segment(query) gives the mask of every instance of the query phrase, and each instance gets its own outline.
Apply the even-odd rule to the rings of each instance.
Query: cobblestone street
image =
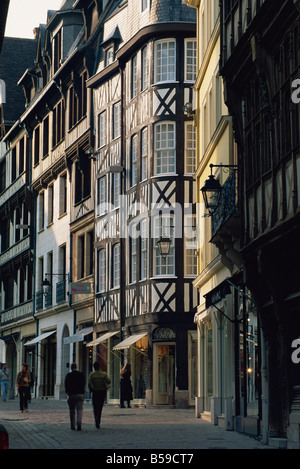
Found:
[[[229,432],[194,417],[194,409],[142,408],[121,409],[117,406],[104,405],[100,430],[97,430],[94,424],[92,407],[91,402],[85,401],[84,406],[82,432],[74,431],[70,429],[68,406],[66,401],[61,401],[40,399],[31,401],[28,413],[20,413],[17,399],[0,403],[0,421],[5,427],[9,434],[10,449],[95,449],[130,450],[145,449],[160,450],[237,449],[264,449],[268,448],[255,439],[236,432]]]

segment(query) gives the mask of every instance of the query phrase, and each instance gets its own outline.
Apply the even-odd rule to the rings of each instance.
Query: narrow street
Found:
[[[235,432],[229,432],[194,417],[194,409],[142,408],[121,409],[117,406],[104,405],[101,427],[98,431],[94,425],[92,407],[91,402],[85,401],[84,408],[82,432],[70,430],[68,406],[66,401],[62,401],[38,399],[31,402],[28,413],[20,413],[17,399],[6,402],[0,402],[0,421],[5,427],[9,434],[10,449],[111,449],[116,451],[123,450],[176,450],[180,452],[188,450],[246,449],[264,449],[268,448],[255,439]]]

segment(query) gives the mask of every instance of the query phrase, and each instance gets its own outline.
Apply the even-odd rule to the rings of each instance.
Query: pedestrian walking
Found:
[[[94,366],[94,372],[90,373],[89,377],[88,384],[89,389],[92,394],[92,401],[96,428],[100,428],[100,426],[102,411],[106,394],[108,388],[111,383],[111,379],[109,377],[107,373],[101,370],[101,365],[99,361],[96,361],[93,366]]]
[[[30,378],[30,374],[28,370],[28,365],[26,364],[22,364],[21,369],[17,376],[17,389],[19,393],[20,403],[20,411],[23,412],[23,411],[28,412],[28,402],[29,392]]]
[[[131,408],[130,402],[133,398],[132,393],[132,386],[130,377],[131,377],[131,364],[127,364],[122,368],[121,372],[120,387],[120,404],[121,408],[125,408],[124,403],[126,400],[128,408]]]
[[[9,387],[9,371],[7,368],[6,363],[4,363],[2,364],[2,368],[0,371],[0,378],[1,388],[2,398],[5,403]]]
[[[76,411],[77,413],[77,431],[81,430],[82,423],[83,409],[85,386],[86,381],[85,376],[82,372],[78,371],[76,363],[72,363],[71,368],[71,372],[66,375],[65,382],[65,389],[68,396],[68,401],[70,416],[71,429],[75,431],[75,425]]]

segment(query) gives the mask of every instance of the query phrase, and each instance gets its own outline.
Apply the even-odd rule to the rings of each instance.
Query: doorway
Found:
[[[154,404],[159,405],[174,405],[175,373],[175,343],[154,343],[154,374],[153,378],[154,390]]]

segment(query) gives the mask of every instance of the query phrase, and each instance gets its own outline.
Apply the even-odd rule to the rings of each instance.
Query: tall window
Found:
[[[184,268],[186,276],[197,276],[197,257],[196,253],[197,245],[196,219],[195,215],[185,216],[184,229],[184,247],[185,251]]]
[[[148,61],[147,46],[145,46],[142,50],[142,78],[141,89],[144,90],[148,87]]]
[[[185,81],[189,81],[193,82],[196,80],[197,72],[197,44],[195,39],[187,39],[189,40],[185,40]]]
[[[134,135],[131,140],[131,184],[132,186],[136,184],[137,182],[137,135]]]
[[[54,69],[54,73],[57,71],[61,64],[62,54],[62,30],[60,29],[54,37],[53,42],[53,56],[54,60],[53,61]]]
[[[121,133],[121,103],[119,102],[113,105],[113,137],[114,139],[120,137]]]
[[[39,156],[40,138],[40,128],[39,126],[35,128],[34,135],[34,165],[37,165],[39,162]]]
[[[147,232],[148,227],[148,223],[146,219],[141,222],[141,227],[140,232],[141,230],[141,279],[143,279],[147,278],[147,265],[148,255],[147,251],[148,243],[148,230]]]
[[[48,116],[44,119],[43,124],[43,157],[45,157],[48,155],[49,149],[49,118]]]
[[[137,238],[135,237],[130,237],[130,282],[135,282],[137,279]]]
[[[100,148],[106,145],[106,111],[105,111],[101,113],[98,118],[99,134],[99,146]]]
[[[106,213],[107,194],[106,181],[106,176],[104,176],[98,179],[98,215],[102,215]]]
[[[113,246],[112,251],[112,270],[113,268],[112,277],[112,287],[116,287],[120,286],[120,244],[118,243]]]
[[[170,39],[166,40],[159,41],[155,43],[155,82],[174,81],[176,78],[176,55],[175,40]]]
[[[54,186],[52,183],[48,188],[48,225],[49,225],[53,222],[54,210]]]
[[[42,230],[44,227],[44,211],[45,213],[44,206],[44,192],[42,192],[39,196],[39,230]]]
[[[20,140],[19,149],[19,174],[20,176],[23,172],[25,168],[25,139],[24,137]]]
[[[63,105],[61,101],[53,110],[53,119],[52,140],[52,144],[53,148],[55,146],[64,138],[65,134],[65,113]]]
[[[147,167],[148,147],[148,130],[149,129],[145,128],[142,130],[141,137],[141,179],[144,180],[147,178]]]
[[[87,253],[86,254],[86,276],[91,275],[93,274],[94,260],[94,233],[92,229],[91,231],[87,232],[86,237],[86,249]]]
[[[59,216],[61,216],[67,212],[67,176],[66,174],[62,174],[64,175],[60,176],[59,183]]]
[[[112,186],[113,184],[112,191],[112,203],[115,208],[119,207],[120,203],[120,173],[113,173],[112,176]]]
[[[194,174],[195,172],[196,160],[196,131],[193,122],[185,122],[185,148],[184,146],[185,152],[185,173],[190,174]]]
[[[79,161],[76,162],[75,173],[75,204],[90,196],[91,192],[91,160],[83,157],[81,157]]]
[[[100,249],[98,252],[98,291],[102,293],[105,289],[106,285],[106,256],[105,249]]]
[[[136,96],[137,90],[137,58],[135,55],[132,59],[131,64],[131,98],[133,98]]]
[[[174,230],[174,220],[172,215],[164,214],[154,218],[154,236],[153,240],[154,246],[154,269],[155,275],[175,275],[175,253]],[[160,253],[157,244],[157,242],[160,236],[169,237],[171,241],[171,243],[168,256],[163,257]]]
[[[0,164],[0,193],[4,191],[6,188],[6,160],[4,159]]]
[[[85,274],[85,268],[84,270],[85,264],[85,254],[86,256],[85,249],[85,237],[86,236],[82,235],[78,237],[77,254],[77,278],[79,279],[84,278]]]
[[[176,169],[175,131],[175,123],[171,122],[160,122],[155,125],[154,136],[155,165],[155,173],[158,174],[171,173],[175,173]]]
[[[17,159],[17,148],[16,146],[12,148],[11,157],[11,182],[12,182],[16,179],[16,175]]]

